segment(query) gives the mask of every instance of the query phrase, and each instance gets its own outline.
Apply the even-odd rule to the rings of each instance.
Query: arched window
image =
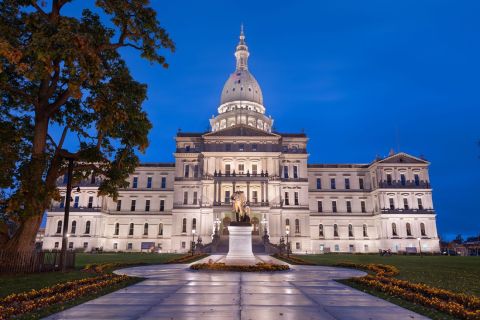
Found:
[[[114,235],[119,235],[119,223],[117,223],[115,224]]]
[[[71,229],[70,233],[72,234],[75,234],[76,232],[76,226],[77,224],[75,220],[73,222],[72,220]]]
[[[424,223],[420,223],[421,236],[426,236],[426,232],[425,225]]]
[[[289,219],[286,219],[285,221],[285,225],[288,226],[290,225],[290,223]]]
[[[324,237],[324,231],[323,224],[319,224],[319,237]]]
[[[354,237],[353,231],[353,227],[350,223],[348,226],[348,233],[349,237]]]
[[[59,220],[57,224],[57,228],[56,233],[58,234],[62,232],[62,220]]]
[[[145,223],[144,226],[144,231],[143,235],[148,235],[148,227],[149,227],[148,223]]]
[[[338,237],[338,225],[336,224],[334,224],[334,237]]]
[[[407,236],[412,236],[411,227],[410,223],[406,223],[406,230]]]
[[[364,237],[368,237],[368,228],[366,224],[364,224],[363,227],[363,235]]]
[[[295,219],[295,233],[300,233],[300,224],[299,219]]]
[[[130,223],[129,228],[129,235],[132,236],[133,236],[134,232],[134,224],[132,223]]]
[[[162,236],[163,234],[163,223],[160,223],[159,226],[158,235]]]
[[[85,234],[90,234],[90,230],[91,222],[89,221],[87,221],[85,227]]]
[[[185,218],[183,218],[182,227],[182,233],[186,233],[187,227],[187,219]]]
[[[196,218],[193,218],[192,223],[192,230],[196,230]]]
[[[398,236],[396,224],[394,223],[392,223],[392,236]]]

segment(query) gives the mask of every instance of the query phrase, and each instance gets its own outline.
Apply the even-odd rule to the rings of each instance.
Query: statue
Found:
[[[232,203],[232,210],[235,214],[236,220],[236,222],[249,222],[250,220],[250,215],[251,211],[249,206],[247,206],[245,195],[243,191],[235,191],[231,197]]]

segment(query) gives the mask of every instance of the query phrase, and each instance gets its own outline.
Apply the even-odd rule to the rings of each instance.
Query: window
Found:
[[[324,229],[323,224],[320,224],[319,227],[319,237],[324,237]]]
[[[88,201],[88,208],[93,208],[93,196],[89,196]]]
[[[194,192],[193,193],[193,204],[196,205],[198,200],[197,198],[198,196],[198,192],[196,191]]]
[[[332,201],[332,212],[336,213],[337,211],[337,203],[336,201]]]
[[[191,146],[189,145],[185,145],[185,152],[190,152]]]
[[[160,212],[164,212],[165,206],[165,200],[161,199],[163,200],[160,200]]]
[[[152,188],[152,177],[147,177],[147,188]]]
[[[414,181],[416,186],[419,186],[420,184],[420,179],[419,174],[414,174]]]
[[[182,223],[182,233],[186,233],[187,227],[187,219],[185,218],[183,218]]]
[[[285,200],[285,205],[289,205],[289,193],[287,192],[285,192],[285,197],[284,202]]]
[[[404,186],[406,185],[406,178],[405,174],[401,174],[400,176],[401,180],[401,185]]]
[[[122,201],[121,200],[117,200],[116,205],[116,211],[121,211],[121,205]]]
[[[252,144],[252,151],[257,151],[257,144]]]
[[[188,204],[188,192],[186,191],[184,192],[183,203],[184,205]]]
[[[86,249],[88,248],[88,242],[84,242],[83,244],[83,248]]]
[[[406,198],[404,198],[403,201],[404,205],[404,209],[407,210],[409,209],[408,199]]]
[[[225,192],[225,203],[229,204],[230,202],[230,191],[228,190],[226,191]]]
[[[197,163],[195,166],[194,164],[194,176],[196,179],[199,175],[199,167]]]
[[[56,233],[59,234],[62,232],[62,222],[60,219],[57,223],[57,228]]]
[[[60,199],[60,203],[59,204],[60,208],[64,208],[65,204],[65,198],[63,195]]]
[[[395,209],[394,200],[393,198],[389,198],[389,205],[391,210],[394,210]]]
[[[294,203],[295,205],[299,205],[299,194],[298,192],[294,192]]]
[[[189,177],[190,166],[187,164],[184,166],[184,177]]]
[[[231,166],[230,164],[226,164],[225,167],[225,173],[228,177],[230,175],[231,171]]]
[[[148,227],[149,227],[148,223],[145,223],[144,226],[144,230],[143,234],[144,236],[148,235]]]
[[[254,176],[258,174],[257,173],[258,168],[257,164],[252,164],[252,173]]]
[[[72,234],[75,234],[76,233],[76,229],[77,223],[75,220],[73,222],[72,220],[71,229],[70,233]]]
[[[231,144],[226,144],[226,151],[231,151]]]
[[[284,166],[284,171],[283,169],[284,173],[284,178],[287,179],[288,179],[288,166]]]
[[[350,237],[354,237],[353,231],[353,227],[350,223],[348,226],[348,236]]]
[[[114,250],[118,250],[118,243],[113,243],[113,248]]]
[[[364,252],[368,252],[369,251],[369,247],[366,243],[364,246]]]
[[[196,230],[197,225],[196,221],[197,222],[196,218],[193,218],[192,223],[192,230]]]
[[[296,242],[296,250],[300,250],[301,248],[300,242]]]
[[[163,223],[160,223],[158,229],[159,227],[158,231],[158,235],[160,236],[163,236]]]
[[[350,179],[349,178],[345,178],[345,189],[350,189]]]
[[[334,237],[338,237],[339,236],[338,233],[338,225],[336,224],[334,224]]]
[[[368,237],[368,228],[366,224],[364,224],[363,227],[363,235],[364,237]]]
[[[387,174],[387,185],[391,186],[392,184],[392,176],[391,174]]]
[[[244,174],[244,164],[239,164],[238,167],[238,174]]]
[[[162,177],[161,180],[161,188],[164,189],[166,188],[166,177]]]
[[[132,223],[130,223],[129,228],[129,236],[133,236],[134,234],[134,224]]]
[[[337,244],[334,246],[334,250],[337,252],[341,251],[339,249],[339,245]]]
[[[317,201],[317,211],[319,212],[323,212],[323,205],[322,201]]]
[[[115,226],[114,231],[114,235],[117,235],[118,237],[119,233],[119,223],[116,223]]]
[[[182,249],[185,249],[186,247],[186,242],[184,241],[182,241],[181,244]]]
[[[59,247],[59,242],[55,242],[54,247],[56,249],[60,248]]]
[[[354,253],[355,251],[355,245],[351,244],[349,246],[349,251],[350,253]]]
[[[351,201],[346,201],[346,208],[348,213],[351,213],[352,212]]]
[[[411,227],[410,223],[406,223],[406,230],[407,236],[412,236]]]
[[[252,192],[253,203],[258,203],[258,191],[255,190],[253,191]]]
[[[359,178],[359,189],[363,190],[364,188],[364,180],[363,178]]]
[[[316,187],[319,191],[321,188],[321,178],[317,178],[316,181]]]
[[[298,166],[293,166],[293,178],[297,179],[298,177]]]
[[[361,201],[361,211],[362,213],[366,213],[366,203],[365,201]]]
[[[90,234],[90,232],[91,222],[89,221],[87,221],[85,227],[85,234]]]
[[[131,200],[131,211],[135,211],[136,207],[136,200]]]
[[[330,179],[331,189],[336,189],[336,183],[335,178],[332,178]]]
[[[424,223],[420,223],[421,236],[426,236],[425,224]]]
[[[127,246],[127,250],[132,250],[133,248],[133,244],[132,243],[128,243]]]
[[[423,210],[423,205],[422,200],[421,198],[417,198],[418,205],[418,209],[421,210]]]
[[[136,189],[138,186],[138,177],[133,177],[133,179],[132,188]]]
[[[392,236],[398,236],[396,225],[395,223],[392,223]]]
[[[74,201],[74,208],[78,208],[79,206],[79,196],[75,196]]]
[[[298,233],[296,234],[300,233],[300,224],[299,219],[295,219],[295,233]]]
[[[150,211],[150,200],[146,200],[145,205],[145,210],[146,212]]]
[[[239,151],[244,151],[245,146],[243,145],[245,144],[239,144]]]
[[[68,245],[68,249],[73,249],[73,242],[69,242]]]
[[[290,222],[289,219],[286,219],[285,221],[285,225],[288,226],[290,226]]]

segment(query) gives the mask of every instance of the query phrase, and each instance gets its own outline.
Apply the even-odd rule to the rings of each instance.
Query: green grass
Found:
[[[416,282],[424,283],[434,287],[441,288],[457,292],[480,296],[480,257],[439,256],[425,256],[422,258],[418,256],[400,256],[358,255],[327,254],[325,255],[303,255],[298,257],[319,265],[334,265],[341,262],[389,264],[395,266],[400,270],[400,274],[395,278]]]
[[[77,268],[82,268],[89,264],[112,263],[142,264],[162,264],[167,262],[170,260],[183,256],[183,254],[174,254],[166,253],[162,254],[152,253],[105,253],[99,254],[81,253],[77,253],[76,258],[75,264]]]

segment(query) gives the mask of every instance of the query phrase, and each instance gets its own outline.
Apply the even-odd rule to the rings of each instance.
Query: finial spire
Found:
[[[244,27],[243,23],[241,23],[240,33],[239,40],[239,44],[237,45],[235,54],[236,60],[236,69],[239,70],[247,70],[248,68],[247,60],[249,55],[248,48],[245,42]]]

